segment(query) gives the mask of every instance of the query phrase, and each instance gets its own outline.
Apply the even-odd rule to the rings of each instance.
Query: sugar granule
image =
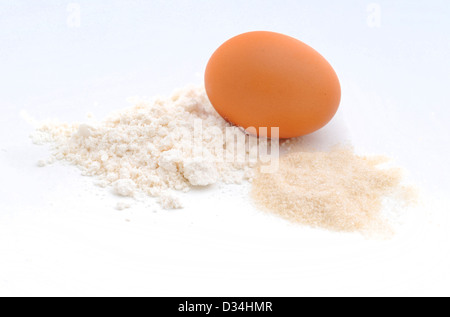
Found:
[[[279,170],[275,173],[264,173],[258,172],[252,184],[252,195],[257,205],[268,211],[273,212],[291,221],[315,227],[319,227],[335,231],[351,232],[355,231],[370,234],[376,233],[387,234],[392,233],[392,227],[383,215],[383,199],[389,196],[407,203],[411,201],[414,196],[412,189],[402,184],[402,171],[398,168],[381,168],[381,164],[386,163],[386,158],[380,156],[366,157],[358,156],[350,148],[335,148],[328,152],[300,152],[288,154],[280,158]]]

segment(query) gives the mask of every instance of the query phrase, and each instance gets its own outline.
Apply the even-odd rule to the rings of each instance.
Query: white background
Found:
[[[449,194],[450,42],[450,6],[447,1],[336,1],[261,0],[243,1],[191,0],[173,1],[11,1],[1,0],[0,8],[0,296],[27,295],[205,296],[422,295],[450,295]],[[39,169],[35,162],[48,156],[47,148],[32,145],[28,137],[33,129],[18,115],[22,109],[38,119],[56,117],[66,121],[82,121],[88,111],[101,117],[113,110],[127,106],[127,97],[170,93],[174,89],[190,83],[201,83],[203,70],[211,54],[222,42],[235,35],[252,30],[269,30],[291,35],[311,45],[329,60],[340,77],[343,96],[340,111],[330,125],[305,139],[319,147],[349,138],[359,153],[388,154],[409,171],[411,181],[421,188],[424,199],[421,207],[411,214],[393,239],[383,241],[365,238],[357,234],[334,233],[291,224],[255,209],[247,195],[248,186],[219,186],[189,193],[184,198],[186,209],[162,212],[149,197],[147,204],[136,204],[129,210],[119,211],[114,208],[119,199],[105,190],[95,187],[91,179],[82,177],[77,169],[60,164]]]

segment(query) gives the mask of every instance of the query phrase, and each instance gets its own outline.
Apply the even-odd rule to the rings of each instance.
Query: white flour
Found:
[[[170,193],[174,190],[187,191],[193,186],[205,186],[219,182],[238,183],[252,178],[255,160],[244,159],[236,160],[239,155],[248,156],[252,151],[256,138],[244,134],[242,130],[229,124],[215,112],[209,101],[203,88],[189,88],[178,91],[168,98],[157,98],[151,101],[136,101],[133,107],[113,113],[103,121],[90,124],[50,122],[39,123],[32,139],[37,144],[51,143],[52,157],[46,161],[39,161],[38,166],[44,166],[57,160],[67,161],[81,168],[83,175],[96,176],[101,187],[112,186],[113,191],[120,196],[135,197],[137,193],[142,192],[157,198],[163,208],[182,208],[181,202]],[[244,151],[235,153],[235,147]],[[224,156],[233,158],[224,161]],[[237,142],[232,142],[236,136]]]

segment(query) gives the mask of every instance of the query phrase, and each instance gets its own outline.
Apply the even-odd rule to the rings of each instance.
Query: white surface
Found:
[[[380,20],[372,20],[365,1],[238,1],[79,1],[80,25],[73,19],[65,1],[0,1],[0,173],[0,295],[191,295],[230,296],[372,295],[450,295],[449,204],[445,197],[449,191],[449,104],[450,44],[448,40],[450,7],[446,1],[378,1],[374,7],[381,9]],[[126,105],[125,99],[132,95],[166,94],[180,86],[202,80],[202,73],[209,56],[225,40],[239,33],[262,29],[280,32],[299,38],[321,52],[335,68],[341,80],[343,97],[339,114],[329,126],[307,138],[319,146],[350,137],[358,152],[390,155],[410,172],[410,177],[427,197],[423,207],[411,216],[391,241],[368,240],[357,234],[340,234],[293,225],[255,209],[247,198],[246,187],[233,186],[192,192],[185,196],[186,208],[178,211],[159,211],[150,198],[148,205],[136,204],[130,209],[119,211],[114,208],[120,199],[94,186],[91,179],[82,177],[77,169],[59,164],[39,169],[35,163],[48,155],[46,148],[33,146],[28,138],[31,128],[18,115],[23,109],[39,119],[54,117],[69,121],[81,121],[89,110],[99,117]]]

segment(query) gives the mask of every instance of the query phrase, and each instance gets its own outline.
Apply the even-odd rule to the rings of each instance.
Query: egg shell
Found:
[[[279,127],[279,138],[291,138],[311,133],[326,125],[334,116],[339,106],[341,95],[339,80],[333,68],[322,55],[306,44],[292,37],[278,33],[266,31],[255,31],[242,34],[232,38],[220,46],[212,55],[207,65],[205,73],[205,86],[207,94],[216,111],[224,118],[234,124],[247,129],[254,126],[260,136],[277,137],[271,134],[271,127]],[[268,127],[267,132],[258,129]]]

